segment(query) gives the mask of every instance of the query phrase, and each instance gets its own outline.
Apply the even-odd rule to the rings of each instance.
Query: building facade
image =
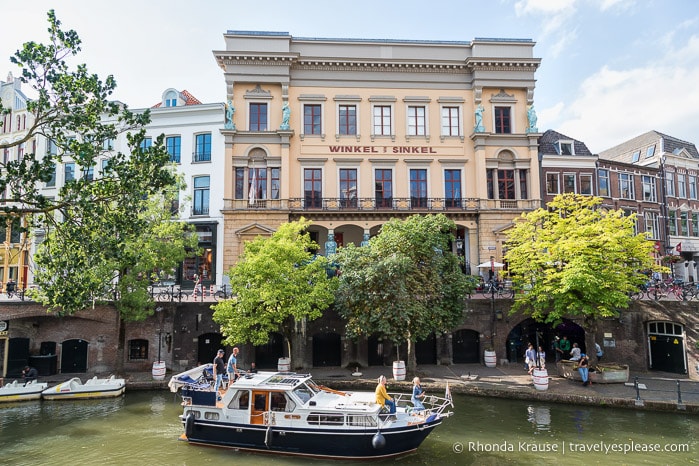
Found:
[[[226,48],[213,53],[225,76],[228,118],[224,130],[226,149],[224,268],[235,264],[245,241],[259,235],[270,235],[281,223],[305,217],[313,221],[310,232],[325,254],[323,244],[358,244],[378,233],[384,222],[418,213],[444,213],[455,221],[466,268],[492,257],[502,259],[503,232],[517,215],[540,206],[536,116],[533,107],[535,76],[540,60],[532,56],[534,43],[530,40],[480,39],[467,42],[409,41],[297,38],[285,33],[230,31],[224,35]]]

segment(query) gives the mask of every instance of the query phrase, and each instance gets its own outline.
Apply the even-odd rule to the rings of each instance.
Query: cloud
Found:
[[[518,16],[522,16],[528,14],[539,14],[550,15],[559,13],[568,9],[574,6],[577,0],[520,0],[515,5],[515,11]]]
[[[699,36],[691,36],[681,48],[668,50],[663,59],[629,69],[614,69],[606,65],[586,78],[581,85],[577,99],[562,112],[564,120],[554,127],[565,134],[574,134],[596,153],[650,130],[657,130],[679,138],[691,141],[697,139],[699,115],[699,93],[696,89],[696,84],[699,80]],[[560,103],[554,108],[560,111]]]

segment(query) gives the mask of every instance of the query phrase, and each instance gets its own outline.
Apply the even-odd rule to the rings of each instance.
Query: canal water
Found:
[[[636,465],[699,464],[699,417],[692,415],[520,401],[477,397],[455,396],[455,414],[435,430],[416,453],[399,458],[370,463],[404,465],[456,465],[545,464],[558,465],[623,464]],[[237,452],[230,450],[189,445],[177,440],[182,430],[177,418],[181,410],[179,398],[167,391],[130,392],[119,399],[27,402],[0,406],[0,464],[21,465],[49,465],[60,464],[85,465],[223,465],[325,465],[328,461]],[[353,464],[335,461],[330,464]]]

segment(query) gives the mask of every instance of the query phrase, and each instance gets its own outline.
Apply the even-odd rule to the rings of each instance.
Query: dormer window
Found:
[[[176,91],[171,90],[166,93],[165,98],[165,107],[173,107],[177,106],[178,94]]]
[[[557,144],[557,147],[559,155],[574,155],[574,145],[572,141],[569,141],[559,140]]]

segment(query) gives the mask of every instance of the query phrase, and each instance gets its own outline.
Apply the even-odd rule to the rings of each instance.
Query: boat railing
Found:
[[[421,401],[425,408],[424,416],[437,415],[440,417],[448,417],[454,414],[446,409],[449,407],[453,407],[452,401],[450,399],[433,395],[426,395]],[[410,412],[414,409],[411,401],[411,394],[401,393],[389,393],[390,396],[394,398],[397,407],[403,407]]]

